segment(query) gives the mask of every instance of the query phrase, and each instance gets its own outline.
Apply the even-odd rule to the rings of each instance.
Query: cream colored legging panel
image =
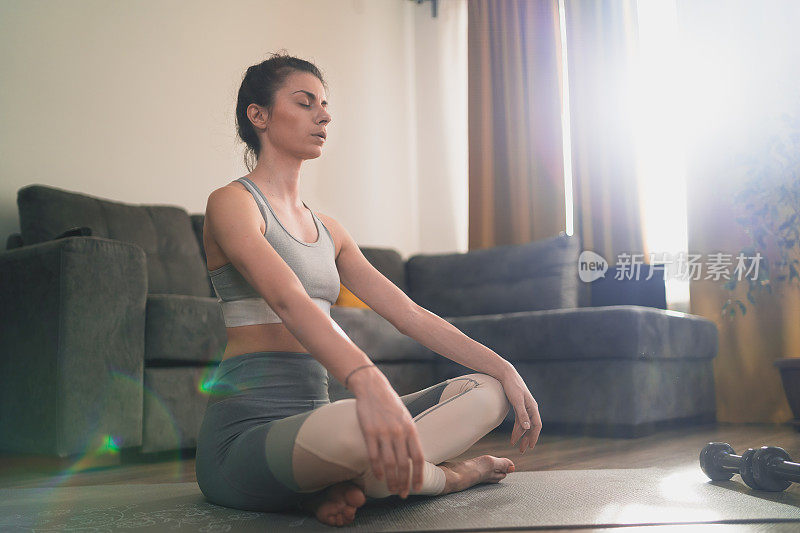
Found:
[[[501,383],[495,378],[481,372],[452,378],[422,390],[401,397],[416,425],[425,459],[423,475],[423,485],[420,491],[410,490],[410,494],[438,494],[443,491],[445,482],[444,470],[434,465],[460,455],[503,421],[510,407]],[[338,482],[350,480],[362,487],[368,497],[379,498],[391,495],[387,485],[385,473],[382,480],[376,479],[372,470],[365,441],[356,413],[356,399],[350,398],[336,401],[318,408],[307,417],[297,433],[292,456],[292,472],[301,492],[313,492]]]

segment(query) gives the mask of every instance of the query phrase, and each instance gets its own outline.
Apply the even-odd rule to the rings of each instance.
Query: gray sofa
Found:
[[[107,446],[144,453],[193,449],[207,399],[203,385],[222,355],[226,340],[224,323],[205,266],[202,239],[203,216],[172,205],[131,205],[34,183],[18,190],[20,233],[11,235],[0,257],[0,451],[68,456]],[[538,401],[545,432],[577,432],[597,436],[635,437],[678,424],[715,421],[715,401],[712,362],[717,350],[716,325],[700,317],[665,310],[663,281],[657,278],[634,284],[606,279],[587,284],[577,278],[578,238],[562,235],[547,240],[454,254],[417,254],[404,261],[395,249],[362,247],[370,262],[418,303],[514,363]],[[373,310],[334,306],[330,314],[350,338],[374,360],[401,396],[471,370],[434,353],[398,331]],[[329,391],[332,402],[350,394],[330,375]],[[514,422],[512,411],[504,423]]]

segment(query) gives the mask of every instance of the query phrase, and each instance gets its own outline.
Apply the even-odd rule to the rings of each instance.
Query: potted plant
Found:
[[[750,243],[740,252],[747,257],[758,258],[759,263],[757,275],[747,278],[747,299],[751,305],[756,305],[756,297],[764,291],[771,292],[785,284],[789,290],[794,290],[800,283],[800,260],[797,256],[800,249],[800,122],[797,117],[784,113],[781,118],[784,127],[783,134],[773,135],[767,142],[765,147],[754,155],[744,157],[744,163],[749,173],[743,187],[734,197],[734,202],[740,213],[736,219],[749,237]],[[774,365],[779,369],[785,392],[794,416],[791,422],[800,432],[800,354],[791,354],[795,356],[774,361]],[[733,292],[742,280],[733,276],[723,285],[730,293],[722,308],[722,315],[732,321],[738,311],[745,315],[747,308],[746,304],[733,296]],[[769,257],[777,257],[771,265]]]

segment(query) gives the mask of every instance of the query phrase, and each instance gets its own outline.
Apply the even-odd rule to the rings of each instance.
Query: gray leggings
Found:
[[[208,500],[219,505],[246,510],[273,512],[295,508],[301,502],[318,494],[334,483],[350,479],[363,488],[368,499],[390,496],[385,477],[378,481],[373,474],[355,409],[355,399],[351,398],[330,402],[328,395],[328,376],[325,367],[308,353],[271,351],[247,353],[223,360],[206,386],[210,396],[199,434],[196,455],[196,476],[199,487]],[[452,378],[422,390],[400,397],[415,421],[425,457],[422,489],[409,494],[438,494],[444,489],[444,473],[436,464],[461,454],[503,421],[510,407],[500,382],[490,376],[478,373]]]

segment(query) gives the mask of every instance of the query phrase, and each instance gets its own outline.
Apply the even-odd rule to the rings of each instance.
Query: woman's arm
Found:
[[[502,381],[509,372],[516,372],[514,368],[510,363],[488,347],[470,338],[450,323],[433,313],[416,304],[411,319],[407,321],[402,332],[433,351],[475,371],[485,373]]]
[[[480,372],[493,376],[501,382],[516,416],[511,436],[511,446],[519,444],[520,452],[524,454],[525,450],[534,447],[537,442],[542,426],[538,405],[524,381],[512,364],[487,347],[467,336],[450,323],[433,313],[417,305],[413,319],[406,323],[404,333],[436,352],[456,362]]]
[[[323,215],[325,223],[342,243],[336,261],[342,283],[361,300],[392,324],[402,333],[414,339],[433,351],[469,368],[489,375],[499,380],[502,384],[516,415],[516,419],[511,437],[512,446],[519,440],[520,452],[535,446],[542,426],[537,403],[513,365],[492,350],[467,336],[450,323],[418,305],[379,271],[370,264],[347,231],[332,218]]]
[[[509,362],[490,349],[465,335],[451,324],[415,303],[399,288],[368,262],[348,231],[332,217],[321,215],[325,223],[340,240],[341,246],[336,261],[342,283],[355,295],[374,311],[386,319],[402,333],[409,336],[433,351],[476,371],[485,373],[499,379],[505,376],[513,368]]]

